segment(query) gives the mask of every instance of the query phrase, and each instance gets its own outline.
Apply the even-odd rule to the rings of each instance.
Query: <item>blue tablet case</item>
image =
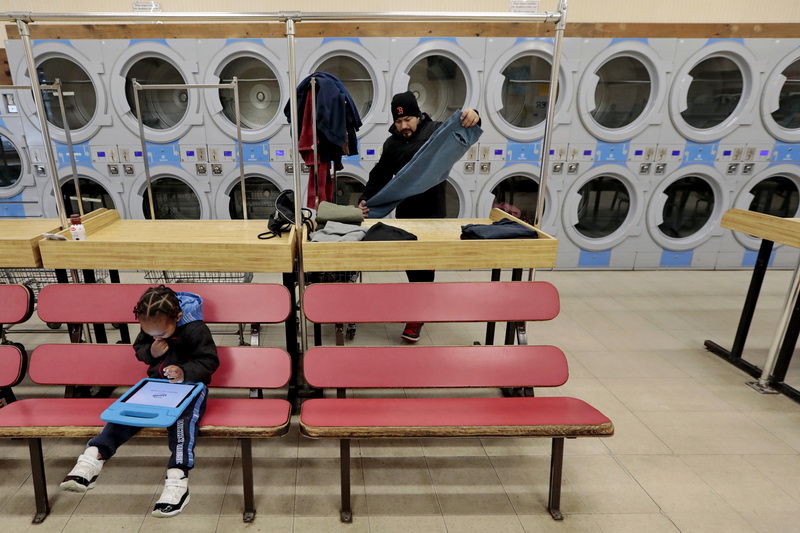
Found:
[[[168,427],[175,423],[178,417],[205,387],[204,383],[171,383],[165,379],[146,378],[141,380],[133,387],[106,409],[101,415],[102,421],[140,427]]]

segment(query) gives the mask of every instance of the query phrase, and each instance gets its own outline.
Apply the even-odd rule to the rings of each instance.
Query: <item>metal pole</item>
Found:
[[[77,168],[71,135],[70,128],[68,124],[64,105],[62,88],[60,79],[56,78],[54,84],[48,87],[41,87],[44,89],[51,89],[55,91],[59,101],[66,144],[68,148],[71,166],[73,183],[75,188],[78,206],[78,210],[81,217],[85,215],[83,207]]]
[[[131,81],[134,91],[135,110],[137,118],[139,134],[142,151],[149,205],[152,220],[156,220],[156,214],[154,208],[154,202],[152,188],[150,171],[143,122],[140,106],[139,95],[139,91],[143,89],[134,77]]]
[[[240,106],[238,88],[238,82],[237,77],[234,76],[232,82],[234,97],[234,102],[236,121],[237,142],[239,167],[240,171],[240,182],[242,207],[244,220],[248,219],[246,199],[246,191],[244,165],[240,113]]]
[[[800,261],[794,272],[791,285],[786,297],[785,305],[769,350],[767,358],[761,376],[757,382],[747,384],[760,392],[765,393],[777,393],[769,385],[770,379],[775,367],[779,350],[783,343],[787,333],[787,329],[794,309],[797,303],[800,290]]]
[[[548,107],[545,119],[545,126],[541,149],[539,194],[537,198],[537,202],[533,225],[541,229],[546,193],[546,187],[550,163],[550,148],[551,144],[560,70],[560,64],[563,40],[566,23],[567,0],[560,0],[559,7],[560,16],[556,25],[552,66],[551,67],[551,81],[549,91]],[[530,268],[528,277],[529,281],[533,281],[536,269]],[[556,208],[551,205],[551,209]]]
[[[294,20],[290,18],[286,20],[286,29],[289,65],[290,110],[291,122],[293,174],[295,185],[295,228],[297,232],[297,250],[296,254],[297,262],[298,303],[302,310],[305,278],[304,273],[302,247],[302,211],[300,173],[300,167],[297,148],[299,127],[298,122],[297,83],[295,49],[295,35]],[[307,350],[307,326],[304,315],[300,312],[300,353],[305,354]]]
[[[314,206],[317,210],[319,206],[319,173],[317,139],[317,121],[316,98],[316,78],[312,76],[311,83],[311,89],[310,94],[312,105],[312,122],[313,126],[312,133],[312,146],[314,161],[313,160],[314,176],[314,181],[315,199]]]
[[[31,43],[28,25],[26,21],[19,18],[15,20],[24,48],[31,86],[42,133],[45,153],[53,182],[53,189],[58,213],[63,230],[69,226],[57,173],[57,166],[52,147],[41,90],[37,74],[35,61]]]

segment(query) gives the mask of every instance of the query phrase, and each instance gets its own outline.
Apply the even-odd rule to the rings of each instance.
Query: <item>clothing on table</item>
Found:
[[[462,231],[461,236],[461,240],[482,239],[533,239],[538,238],[538,232],[517,222],[507,218],[504,218],[491,224],[468,224],[461,227]]]
[[[334,221],[330,221],[325,224],[325,226],[311,235],[311,242],[328,242],[351,241],[361,241],[366,234],[366,230],[360,226],[351,224],[346,224]]]
[[[362,240],[367,241],[387,241],[410,240],[418,240],[417,236],[407,231],[397,227],[388,225],[381,222],[377,222],[367,230],[366,234]]]
[[[171,454],[167,468],[180,468],[186,472],[194,467],[194,452],[199,430],[199,421],[206,410],[207,390],[205,386],[200,393],[181,414],[174,424],[167,428],[168,444]],[[143,428],[114,423],[107,423],[101,432],[87,443],[87,447],[95,446],[103,459],[107,460],[115,454],[118,448],[137,434]]]
[[[360,225],[364,219],[363,212],[357,207],[340,205],[322,200],[318,206],[315,219],[319,224],[323,224],[332,221],[350,224]]]
[[[392,179],[366,201],[372,218],[383,218],[407,198],[422,194],[437,185],[445,183],[453,166],[479,138],[482,132],[479,126],[465,127],[461,125],[461,110],[457,110],[453,115],[433,132],[424,144],[402,168],[396,173]]]

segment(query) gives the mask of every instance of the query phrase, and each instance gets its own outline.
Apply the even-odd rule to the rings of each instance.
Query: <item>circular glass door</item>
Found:
[[[364,190],[364,184],[357,179],[346,175],[337,174],[336,180],[335,201],[336,205],[352,206],[356,206],[360,197]]]
[[[374,81],[365,65],[353,57],[342,55],[337,55],[326,59],[317,67],[316,72],[326,72],[335,76],[341,81],[354,101],[360,117],[364,117],[368,114],[372,107],[375,96]]]
[[[249,219],[267,219],[275,212],[275,200],[280,191],[278,187],[272,182],[266,178],[253,176],[245,178],[245,187],[247,215]],[[244,218],[242,213],[241,190],[240,184],[237,180],[233,186],[229,195],[229,212],[231,219],[240,220]]]
[[[85,214],[100,208],[116,209],[115,205],[110,195],[106,189],[96,181],[89,178],[79,177],[78,181],[78,185],[80,189],[80,202]],[[79,201],[75,185],[73,180],[71,179],[62,184],[61,188],[64,205],[69,214],[79,214],[80,210],[78,205]]]
[[[783,128],[793,130],[800,129],[800,60],[796,60],[781,73],[785,80],[779,92],[778,103],[778,108],[771,113],[772,118],[777,124]]]
[[[492,204],[492,208],[498,208],[530,224],[534,223],[539,191],[539,183],[533,179],[523,176],[512,176],[500,182],[493,188],[491,192],[494,197]]]
[[[58,57],[44,60],[37,68],[37,76],[41,85],[51,85],[59,78],[67,125],[71,131],[85,127],[93,118],[97,109],[97,96],[94,85],[85,70],[78,64],[66,58]],[[54,91],[44,90],[42,96],[47,121],[58,128],[65,129],[61,106],[58,97]]]
[[[416,96],[421,111],[428,113],[434,121],[444,121],[456,110],[462,107],[466,101],[467,89],[467,82],[464,74],[458,64],[453,60],[443,55],[429,55],[418,60],[408,71],[409,79],[408,89]]]
[[[185,181],[172,177],[162,177],[153,180],[151,184],[156,219],[201,219],[201,209],[200,202],[195,192]],[[143,201],[142,205],[145,218],[152,219],[149,203],[149,194],[146,187],[143,193]]]
[[[551,74],[552,68],[551,63],[542,57],[531,54],[517,58],[513,61],[501,72],[504,79],[501,90],[502,108],[499,113],[503,120],[513,127],[522,128],[531,128],[545,121],[548,106]]]
[[[0,189],[11,187],[17,183],[21,177],[22,170],[22,166],[19,152],[12,142],[6,136],[0,135]]]
[[[662,211],[662,222],[658,226],[658,230],[665,236],[672,239],[685,239],[698,233],[709,221],[714,214],[715,198],[714,191],[708,181],[698,176],[687,176],[677,180],[666,187],[663,193],[667,198]]]
[[[231,83],[235,76],[238,82],[241,127],[245,129],[261,129],[271,122],[277,115],[281,107],[281,100],[280,87],[276,73],[263,61],[254,57],[240,57],[228,63],[220,73],[219,83]],[[237,124],[233,89],[219,89],[219,96],[224,115],[233,125]]]
[[[445,206],[445,214],[446,218],[459,218],[461,211],[461,199],[458,191],[449,179],[445,184],[445,191],[446,195]]]
[[[618,56],[604,63],[595,73],[598,79],[594,95],[594,109],[590,111],[590,115],[600,126],[610,129],[618,129],[629,125],[639,118],[648,105],[651,95],[651,79],[647,68],[642,62],[631,56]]]
[[[580,188],[578,192],[580,199],[578,206],[578,221],[573,228],[583,236],[589,239],[599,239],[610,236],[622,227],[629,214],[631,205],[630,192],[623,182],[616,177],[603,175],[590,180]]]
[[[762,180],[751,189],[750,193],[753,197],[748,209],[757,212],[784,218],[796,217],[800,201],[800,195],[796,182],[787,177],[778,175]]]
[[[741,100],[744,84],[743,75],[738,65],[728,57],[715,56],[701,61],[689,71],[689,76],[692,80],[688,89],[687,100],[687,107],[680,114],[684,121],[691,127],[703,130],[713,128],[719,125],[732,115]]]
[[[139,102],[144,126],[150,128],[158,130],[164,130],[174,127],[183,119],[187,112],[189,96],[187,90],[179,88],[177,89],[156,89],[139,91]],[[185,85],[185,80],[176,67],[164,59],[157,57],[146,57],[135,62],[127,72],[125,84],[125,93],[127,101],[133,115],[137,117],[134,97],[133,78],[141,85]]]

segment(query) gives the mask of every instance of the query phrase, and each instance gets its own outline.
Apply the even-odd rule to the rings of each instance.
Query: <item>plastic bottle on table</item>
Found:
[[[70,220],[71,224],[70,229],[70,233],[73,240],[80,241],[86,240],[86,231],[84,226],[82,223],[80,215],[71,215]]]

